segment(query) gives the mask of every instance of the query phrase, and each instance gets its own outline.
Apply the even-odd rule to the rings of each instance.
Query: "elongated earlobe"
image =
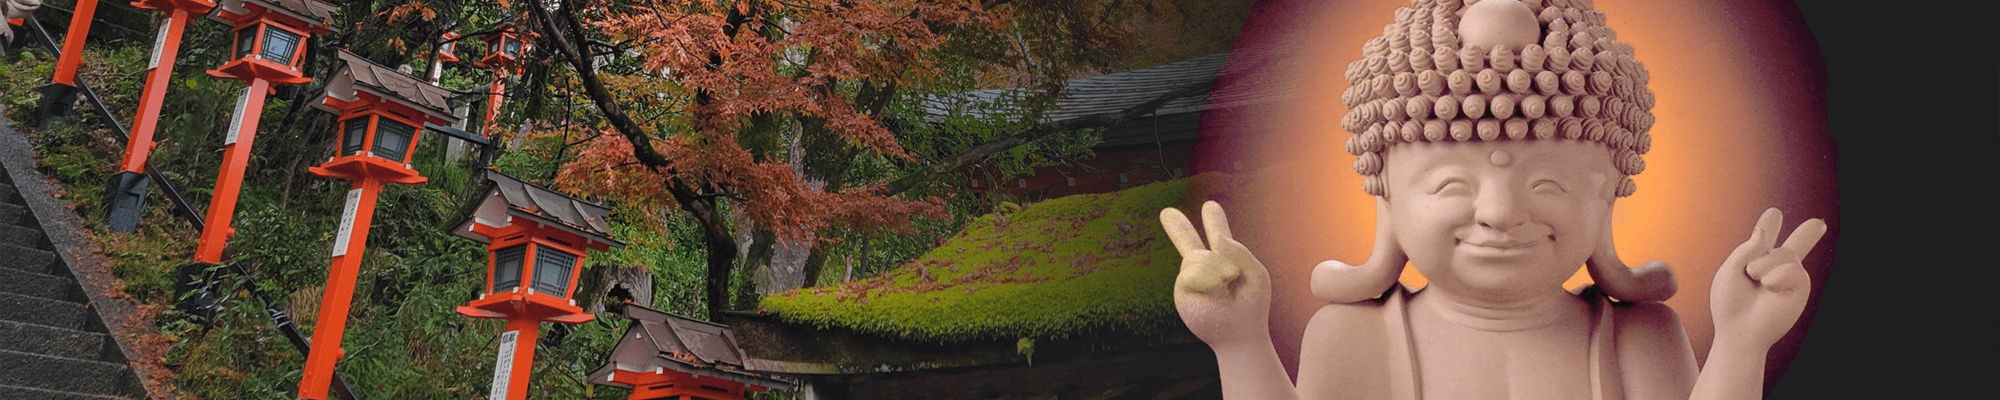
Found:
[[[1333,303],[1350,303],[1377,298],[1385,293],[1395,284],[1408,260],[1394,236],[1386,198],[1377,196],[1377,230],[1374,247],[1369,259],[1361,265],[1351,265],[1335,260],[1325,261],[1315,266],[1311,280],[1312,293],[1316,298]]]
[[[1664,262],[1655,260],[1637,269],[1629,268],[1617,255],[1612,237],[1612,231],[1608,218],[1603,229],[1603,234],[1597,249],[1586,262],[1588,273],[1602,292],[1624,302],[1653,302],[1666,300],[1677,292],[1678,286],[1672,270]]]

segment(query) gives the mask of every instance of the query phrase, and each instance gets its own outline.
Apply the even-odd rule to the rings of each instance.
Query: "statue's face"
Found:
[[[1566,140],[1502,141],[1489,142],[1403,143],[1388,149],[1382,174],[1388,185],[1388,204],[1396,238],[1414,266],[1434,285],[1461,294],[1510,298],[1554,289],[1577,271],[1605,236],[1619,175],[1611,164],[1611,151],[1600,143]]]

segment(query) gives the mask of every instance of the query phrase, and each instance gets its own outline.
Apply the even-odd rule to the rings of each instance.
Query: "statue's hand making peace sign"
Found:
[[[1222,348],[1270,341],[1267,330],[1271,296],[1271,284],[1268,271],[1243,244],[1233,239],[1224,212],[1218,203],[1210,201],[1204,204],[1202,213],[1207,240],[1204,245],[1203,236],[1182,212],[1173,208],[1162,209],[1161,219],[1164,229],[1182,257],[1181,267],[1175,283],[1174,298],[1178,312],[1190,330],[1212,347]]]
[[[1792,327],[1802,312],[1810,291],[1810,279],[1801,264],[1801,259],[1813,249],[1828,228],[1820,219],[1810,219],[1800,224],[1781,246],[1775,247],[1783,219],[1782,213],[1773,207],[1765,211],[1756,224],[1750,237],[1729,255],[1718,270],[1712,284],[1710,304],[1715,325],[1717,343],[1734,345],[1760,352],[1768,349]]]

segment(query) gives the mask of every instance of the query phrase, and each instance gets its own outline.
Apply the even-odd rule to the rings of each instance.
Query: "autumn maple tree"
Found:
[[[916,218],[947,216],[945,201],[933,192],[911,190],[970,163],[1059,134],[1114,124],[1156,109],[1166,98],[1111,115],[1060,124],[1027,124],[986,134],[962,145],[911,149],[903,145],[915,131],[946,135],[967,133],[903,128],[927,123],[909,111],[926,96],[992,85],[1027,87],[1043,102],[1061,93],[1061,81],[1116,67],[1148,25],[1135,18],[1168,1],[852,0],[646,0],[628,1],[548,0],[522,6],[539,52],[569,70],[598,113],[600,134],[585,141],[555,179],[563,187],[616,201],[622,207],[671,207],[692,217],[701,227],[707,267],[706,294],[710,311],[726,308],[729,280],[740,251],[732,225],[749,224],[785,240],[810,241],[831,227],[863,231],[909,233]],[[898,179],[853,179],[849,169],[860,162],[893,165],[906,172]],[[1176,96],[1206,90],[1204,86],[1184,88]]]

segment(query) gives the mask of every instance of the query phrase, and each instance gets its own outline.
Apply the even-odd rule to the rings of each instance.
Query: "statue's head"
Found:
[[[1364,43],[1364,58],[1349,64],[1344,77],[1351,85],[1341,98],[1351,111],[1340,122],[1352,133],[1344,149],[1358,157],[1353,168],[1366,177],[1362,189],[1379,199],[1377,253],[1360,268],[1375,281],[1394,274],[1406,259],[1435,284],[1493,292],[1545,289],[1562,283],[1586,262],[1606,293],[1626,299],[1660,300],[1672,294],[1672,285],[1639,285],[1606,274],[1632,275],[1611,249],[1610,216],[1614,199],[1635,193],[1634,176],[1644,170],[1643,154],[1650,150],[1653,100],[1644,67],[1632,57],[1632,47],[1618,41],[1588,0],[1414,0],[1411,7],[1400,8],[1382,35]],[[1374,296],[1394,281],[1355,286],[1344,293],[1325,293],[1315,273],[1315,295],[1333,302]]]

